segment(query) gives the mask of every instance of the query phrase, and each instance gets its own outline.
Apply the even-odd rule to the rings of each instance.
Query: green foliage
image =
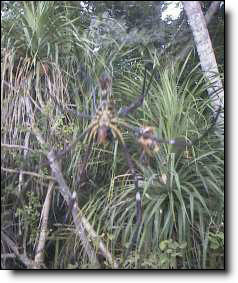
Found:
[[[206,268],[211,269],[224,269],[224,233],[223,231],[219,231],[215,232],[210,231],[208,237],[208,255],[207,257]]]
[[[191,259],[197,258],[196,254],[203,252],[198,242],[202,241],[205,245],[204,233],[207,229],[210,217],[216,212],[222,215],[223,191],[223,155],[222,148],[213,131],[199,146],[188,148],[188,155],[184,155],[183,150],[175,148],[169,145],[162,145],[160,150],[145,167],[139,160],[138,146],[133,143],[130,135],[125,134],[125,138],[130,146],[134,161],[138,165],[139,172],[144,178],[140,185],[143,196],[143,213],[140,242],[138,247],[140,257],[145,258],[147,253],[150,258],[150,249],[159,249],[159,243],[173,237],[179,242],[186,242],[188,246],[186,256]],[[176,70],[185,69],[181,67],[171,68],[160,71],[160,79],[153,82],[149,95],[143,107],[138,110],[136,115],[130,117],[130,123],[137,125],[142,124],[156,126],[158,136],[167,139],[178,137],[194,140],[202,134],[201,130],[209,127],[207,109],[210,103],[209,99],[201,100],[199,95],[206,87],[201,78],[197,77],[196,68],[184,81],[178,81],[182,74]],[[134,187],[124,173],[113,173],[110,182],[115,188],[110,190],[110,201],[108,190],[104,186],[87,205],[87,213],[91,222],[95,223],[103,233],[113,234],[113,241],[107,241],[116,248],[116,242],[120,241],[122,247],[127,247],[131,240],[134,229],[135,208],[134,197]],[[136,81],[128,75],[126,81],[115,83],[116,87],[115,93],[123,97],[125,91],[128,98],[135,97],[142,79]],[[199,268],[202,258],[189,267],[193,268]],[[194,80],[198,82],[195,90],[193,87]],[[184,259],[184,266],[187,266],[187,260]]]
[[[131,254],[124,263],[124,267],[130,269],[134,268],[139,269],[137,268],[144,269],[177,269],[180,264],[180,268],[184,268],[181,265],[181,259],[184,257],[187,245],[187,242],[179,243],[171,239],[165,240],[160,242],[158,249],[154,250],[146,258],[141,258],[138,253]]]
[[[36,124],[42,132],[46,143],[45,148],[63,149],[88,127],[90,121],[73,115],[68,109],[92,114],[94,110],[92,94],[95,94],[96,105],[100,103],[98,95],[98,78],[104,70],[113,77],[112,96],[116,110],[133,102],[141,94],[145,64],[150,63],[156,70],[149,92],[140,108],[123,121],[133,126],[154,126],[157,138],[194,141],[211,125],[212,101],[206,96],[207,85],[193,55],[188,56],[184,62],[174,64],[171,55],[176,49],[171,48],[171,52],[162,57],[160,47],[172,39],[171,35],[177,28],[177,24],[171,25],[164,23],[168,32],[148,33],[148,28],[153,22],[155,15],[143,26],[145,20],[157,7],[160,12],[160,3],[142,3],[144,19],[139,18],[140,12],[139,6],[135,9],[124,1],[106,3],[86,2],[84,8],[75,2],[23,2],[13,1],[11,12],[3,20],[1,87],[2,116],[1,129],[2,143],[20,145],[28,144],[29,148],[37,151],[24,154],[24,150],[2,150],[3,167],[16,169],[15,173],[4,172],[2,179],[2,196],[4,226],[22,227],[31,244],[35,242],[40,218],[40,203],[44,202],[47,179],[24,174],[22,189],[17,188],[22,184],[17,169],[50,176],[49,166],[39,166],[44,157],[39,150],[43,150],[29,130],[29,119],[26,108],[31,105]],[[224,198],[224,154],[221,139],[215,128],[195,146],[185,148],[162,144],[154,155],[141,157],[141,149],[136,137],[127,129],[120,127],[137,172],[142,178],[139,183],[142,198],[143,214],[138,241],[128,258],[124,258],[125,250],[130,245],[135,229],[135,187],[119,141],[113,141],[105,147],[93,144],[83,179],[79,184],[78,177],[87,146],[84,142],[80,142],[62,160],[63,174],[72,191],[77,191],[80,207],[90,223],[120,266],[125,269],[222,268],[224,237],[219,225],[223,222]],[[80,240],[71,226],[62,225],[56,228],[55,223],[61,223],[65,212],[60,193],[55,189],[49,219],[50,233],[45,251],[46,265],[50,268],[86,269],[99,267],[88,260]],[[14,226],[6,217],[9,208],[14,208],[15,213]],[[110,269],[112,265],[102,260],[100,267]],[[42,73],[40,69],[43,63],[47,71]],[[19,204],[17,194],[23,198],[23,203]],[[126,17],[115,20],[117,13]],[[29,249],[30,258],[34,257],[33,249]],[[163,26],[158,13],[158,25]],[[19,237],[19,243],[23,246],[23,240]],[[62,108],[56,107],[55,99]],[[98,251],[97,242],[93,247]]]
[[[215,233],[211,232],[209,232],[209,240],[210,248],[213,250],[220,249],[218,248],[224,247],[224,233],[222,232]]]
[[[165,240],[160,243],[160,249],[162,253],[161,252],[160,259],[160,263],[161,269],[166,269],[171,268],[176,269],[177,267],[176,257],[182,257],[183,255],[183,250],[186,248],[187,244],[186,242],[180,244],[177,242],[171,239],[169,240]]]
[[[36,195],[32,192],[27,192],[26,194],[26,198],[28,201],[24,206],[20,208],[18,207],[16,210],[15,216],[22,220],[26,228],[28,225],[30,231],[29,236],[29,243],[34,243],[35,240],[38,233],[38,228],[40,216],[39,208],[41,207],[38,196]]]

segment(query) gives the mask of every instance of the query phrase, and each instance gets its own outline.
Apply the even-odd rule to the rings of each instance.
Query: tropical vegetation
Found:
[[[213,123],[213,98],[206,93],[211,85],[201,70],[194,46],[185,54],[181,52],[192,37],[183,10],[177,19],[167,18],[162,20],[161,15],[169,4],[165,1],[96,1],[2,1],[1,37],[1,199],[2,269],[46,268],[52,269],[224,269],[224,163],[223,124],[220,119],[203,138],[199,139]],[[142,106],[125,118],[124,122],[132,127],[149,126],[156,128],[156,137],[167,140],[177,138],[191,142],[199,140],[190,146],[181,146],[161,144],[159,150],[150,155],[143,155],[136,134],[124,127],[119,127],[140,180],[139,187],[142,198],[142,220],[139,230],[137,243],[126,257],[125,253],[131,243],[136,227],[135,185],[120,140],[112,138],[106,145],[99,145],[96,141],[89,146],[85,140],[79,140],[69,151],[53,162],[57,169],[50,167],[49,156],[66,149],[90,124],[85,115],[92,115],[100,101],[98,80],[104,71],[112,77],[112,102],[117,111],[133,102],[142,93],[145,65],[147,69],[147,84],[154,69],[154,76]],[[222,1],[212,21],[210,33],[220,73],[215,75],[222,78],[224,66],[223,37],[224,5]],[[77,213],[69,211],[68,201],[75,190],[77,197]],[[87,149],[91,149],[85,170],[81,172]],[[209,1],[201,1],[203,12],[209,11]],[[83,112],[85,116],[76,115]]]

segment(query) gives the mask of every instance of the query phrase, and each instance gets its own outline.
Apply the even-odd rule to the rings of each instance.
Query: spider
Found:
[[[147,72],[147,67],[145,67],[143,85],[141,93],[134,102],[116,112],[113,104],[110,99],[112,88],[112,80],[110,76],[104,73],[100,78],[99,81],[101,100],[93,116],[89,116],[82,113],[76,113],[80,117],[91,119],[91,121],[85,131],[70,145],[63,151],[57,155],[57,159],[61,157],[68,151],[74,147],[79,140],[84,140],[88,145],[79,176],[79,182],[84,171],[88,160],[93,142],[97,142],[97,144],[105,144],[110,142],[112,136],[122,144],[123,151],[133,178],[136,192],[136,228],[132,238],[132,240],[126,253],[127,258],[131,248],[137,241],[139,229],[142,218],[142,212],[141,195],[138,186],[138,178],[128,149],[121,132],[120,127],[124,127],[132,131],[135,135],[139,144],[140,144],[144,153],[151,156],[155,153],[158,152],[162,143],[168,144],[172,144],[184,147],[196,144],[198,140],[202,139],[212,128],[215,124],[220,112],[220,108],[210,128],[199,138],[196,141],[188,142],[184,139],[163,140],[156,137],[155,128],[150,126],[142,127],[135,127],[128,124],[123,119],[142,105],[145,98],[149,91],[151,83],[155,73],[155,67],[152,71],[146,88]],[[59,105],[54,97],[55,102],[62,110],[62,106]]]
[[[148,93],[155,71],[155,67],[152,71],[147,87],[146,88],[147,67],[144,68],[144,77],[142,91],[135,101],[128,106],[122,108],[116,113],[113,105],[110,99],[112,86],[112,79],[105,72],[99,79],[100,92],[101,96],[100,95],[101,100],[99,105],[96,109],[95,114],[91,117],[82,113],[76,113],[78,117],[83,117],[87,119],[91,119],[91,122],[84,132],[63,151],[56,155],[57,159],[62,157],[67,152],[75,146],[79,140],[84,140],[88,145],[86,152],[78,178],[79,182],[84,171],[89,157],[92,144],[95,140],[99,144],[105,144],[110,141],[111,137],[112,136],[120,141],[122,145],[124,154],[126,159],[134,181],[136,192],[136,220],[137,228],[132,241],[134,244],[142,218],[141,195],[138,186],[138,178],[131,158],[126,144],[124,141],[122,134],[119,127],[123,126],[136,132],[138,131],[138,129],[129,125],[121,119],[127,116],[143,104],[144,98]],[[63,113],[64,110],[54,97],[50,94],[55,103]],[[141,132],[140,136],[144,136],[144,132]]]
[[[121,133],[117,125],[119,122],[114,110],[114,107],[109,99],[111,91],[112,83],[111,78],[104,75],[99,79],[101,91],[101,102],[97,109],[95,114],[88,128],[90,131],[86,134],[89,144],[93,138],[94,141],[97,137],[97,144],[105,144],[109,141],[110,137],[110,132],[116,140],[117,137],[124,145],[124,141]]]

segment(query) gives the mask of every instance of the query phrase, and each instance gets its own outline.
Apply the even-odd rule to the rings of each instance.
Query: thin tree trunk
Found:
[[[183,1],[183,4],[193,35],[200,61],[202,69],[209,83],[209,86],[207,90],[209,95],[213,98],[213,103],[214,111],[218,111],[219,107],[224,105],[224,92],[222,83],[220,78],[216,60],[211,41],[208,31],[205,18],[202,11],[199,1]],[[223,117],[220,115],[218,123]]]
[[[208,25],[212,19],[214,15],[218,9],[221,2],[222,1],[213,1],[209,7],[205,15],[206,24]],[[187,42],[186,46],[183,47],[180,53],[176,56],[175,61],[180,60],[180,61],[186,57],[191,49],[192,49],[193,45],[193,40],[191,39]],[[181,34],[180,33],[180,38],[183,37],[187,38],[188,41],[187,31],[186,33],[186,31]]]

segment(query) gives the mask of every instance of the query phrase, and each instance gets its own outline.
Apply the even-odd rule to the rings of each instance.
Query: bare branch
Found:
[[[79,208],[76,200],[71,210],[76,230],[80,238],[86,252],[91,262],[95,264],[96,258],[95,252],[92,248],[88,238],[86,237],[85,230],[86,230],[88,234],[95,244],[99,249],[108,261],[108,262],[114,266],[114,268],[118,268],[118,264],[113,260],[112,256],[100,238],[97,234],[93,229],[91,225],[83,214]],[[56,179],[59,185],[59,189],[61,194],[69,207],[72,199],[71,193],[69,188],[61,172],[59,163],[57,162],[57,158],[53,150],[49,151],[50,152],[45,152],[50,163],[50,166],[52,170],[53,175]],[[41,145],[45,146],[45,142],[40,131],[37,127],[33,125],[32,128],[34,134]]]
[[[24,171],[20,170],[7,168],[1,167],[1,171],[2,170],[6,172],[13,173],[21,173],[26,175],[30,175],[34,177],[46,179],[55,181],[55,178],[51,177],[53,176],[48,176],[42,175],[32,172],[28,171]]]
[[[38,150],[32,149],[26,146],[18,145],[5,144],[1,143],[1,147],[5,147],[11,149],[11,148],[13,149],[17,149],[21,150],[21,149],[29,151],[36,152],[36,151],[39,152],[43,153],[43,152],[42,150]]]
[[[44,250],[46,239],[48,234],[48,230],[47,230],[49,211],[50,207],[53,188],[54,183],[51,181],[49,184],[48,190],[47,193],[43,207],[42,212],[42,217],[41,230],[39,238],[38,245],[36,250],[35,261],[35,266],[41,266],[44,262]]]

